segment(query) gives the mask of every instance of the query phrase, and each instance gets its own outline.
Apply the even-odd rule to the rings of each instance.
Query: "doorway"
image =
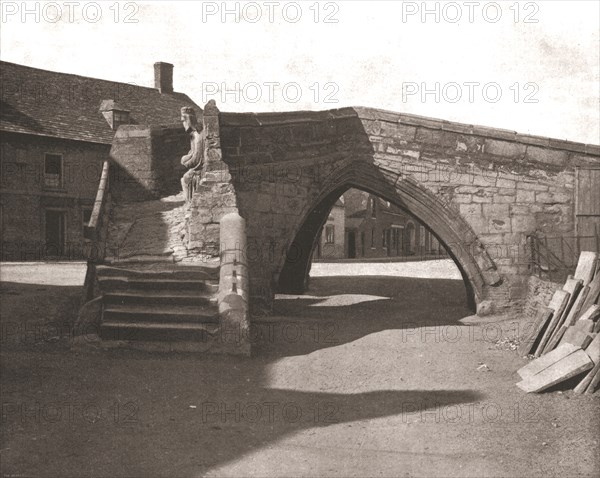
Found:
[[[54,210],[46,210],[45,215],[45,256],[58,257],[63,255],[65,246],[65,228],[66,224],[64,211]]]
[[[349,231],[348,234],[348,258],[356,258],[356,238],[355,231]]]

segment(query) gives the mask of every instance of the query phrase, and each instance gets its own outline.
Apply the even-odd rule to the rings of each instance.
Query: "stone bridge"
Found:
[[[319,231],[336,199],[351,187],[371,192],[421,220],[446,248],[462,273],[471,307],[484,314],[523,299],[529,274],[526,236],[530,234],[573,235],[575,220],[575,184],[576,168],[600,167],[600,147],[501,130],[367,108],[346,108],[315,112],[265,113],[224,113],[211,101],[202,113],[206,135],[207,171],[189,209],[187,227],[187,248],[200,254],[219,254],[219,218],[230,212],[238,212],[247,222],[247,245],[244,252],[248,264],[251,304],[256,307],[270,307],[274,293],[302,293],[307,285],[311,255]],[[149,148],[134,161],[127,127],[121,127],[113,145],[113,160],[135,177],[149,172],[161,159],[152,157],[154,149],[164,154],[165,147]],[[148,129],[149,145],[183,133],[181,129],[164,130]],[[160,195],[160,186],[146,188],[150,194]]]

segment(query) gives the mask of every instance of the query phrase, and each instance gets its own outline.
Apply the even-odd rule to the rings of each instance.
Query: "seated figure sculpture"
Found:
[[[199,180],[204,164],[204,136],[202,132],[203,128],[198,122],[194,108],[190,107],[181,107],[181,119],[184,129],[190,136],[191,149],[188,154],[181,158],[181,164],[188,168],[188,170],[181,179],[181,183],[185,199],[188,203],[191,199],[194,191],[195,182]]]

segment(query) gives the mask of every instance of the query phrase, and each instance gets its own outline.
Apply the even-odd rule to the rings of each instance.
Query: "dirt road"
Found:
[[[2,268],[1,306],[2,328],[2,435],[0,456],[3,476],[120,476],[125,477],[280,476],[509,477],[596,476],[600,473],[599,450],[600,409],[598,396],[575,396],[569,391],[556,390],[542,395],[526,395],[514,386],[517,368],[526,361],[496,341],[517,335],[521,322],[506,316],[502,322],[460,322],[468,314],[463,285],[443,263],[418,266],[418,274],[406,268],[363,268],[360,272],[379,276],[351,276],[353,263],[337,270],[314,269],[310,292],[305,296],[280,296],[274,316],[257,320],[253,328],[254,355],[251,359],[187,354],[166,355],[74,345],[67,335],[81,270],[46,266],[31,278],[17,268]],[[427,279],[432,270],[444,279]]]

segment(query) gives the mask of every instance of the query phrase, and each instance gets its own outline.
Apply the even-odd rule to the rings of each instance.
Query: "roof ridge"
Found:
[[[3,105],[0,117],[0,130],[4,132],[25,134],[107,144],[112,143],[115,131],[110,120],[100,110],[104,100],[111,100],[130,112],[132,123],[150,126],[155,126],[176,123],[180,118],[180,107],[191,105],[202,115],[204,109],[186,94],[181,92],[162,92],[158,89],[140,85],[38,68],[0,60],[2,72],[0,76],[4,85],[2,99]]]
[[[111,80],[89,76],[79,75],[81,74],[63,72],[30,66],[17,63],[0,60],[0,65],[5,64],[13,65],[18,67],[51,73],[59,75],[78,78],[104,82],[109,83],[113,83],[132,86],[139,88],[143,88],[156,91],[160,89],[149,86],[139,85],[135,83]],[[162,93],[160,94],[175,95],[184,95],[189,97],[186,93],[173,91],[172,93]]]

